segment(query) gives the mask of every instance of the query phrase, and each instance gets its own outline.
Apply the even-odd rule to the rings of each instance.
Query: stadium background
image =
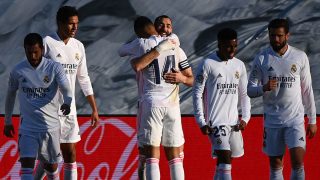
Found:
[[[135,120],[137,93],[134,73],[128,64],[128,58],[119,58],[116,50],[124,43],[134,38],[133,28],[133,19],[139,15],[143,15],[153,19],[159,15],[166,14],[173,18],[174,31],[180,38],[181,46],[185,51],[194,70],[201,59],[217,49],[216,34],[219,29],[227,26],[237,29],[239,36],[239,50],[237,56],[245,62],[248,71],[255,53],[269,45],[266,26],[271,19],[278,17],[288,17],[291,25],[291,37],[288,43],[305,51],[309,56],[315,96],[318,113],[320,104],[320,85],[319,81],[320,51],[319,45],[320,31],[320,0],[281,0],[277,1],[263,0],[177,0],[173,1],[165,0],[158,1],[154,0],[119,0],[115,1],[109,0],[2,0],[0,4],[0,79],[0,86],[4,88],[0,93],[0,114],[4,114],[4,103],[8,76],[12,67],[24,57],[24,51],[22,45],[24,36],[30,32],[37,32],[44,36],[49,33],[56,30],[55,15],[58,8],[63,5],[77,6],[80,13],[80,25],[77,38],[83,42],[86,48],[87,56],[87,62],[100,113],[109,115],[101,118],[108,121],[114,117],[117,126],[110,124],[101,127],[90,136],[91,130],[84,131],[83,140],[78,147],[79,160],[88,169],[93,170],[97,167],[102,167],[101,177],[105,177],[102,173],[110,173],[107,177],[117,179],[123,175],[124,179],[134,176],[134,170],[136,166],[136,151],[133,147],[135,131],[134,126]],[[246,156],[234,162],[233,174],[235,179],[267,179],[267,159],[261,154],[262,124],[261,115],[262,113],[261,98],[252,99],[252,113],[257,115],[250,123],[248,128],[245,132]],[[201,176],[208,180],[213,173],[214,161],[210,159],[210,148],[207,139],[201,135],[192,116],[183,118],[183,123],[187,141],[185,162],[187,179],[197,179]],[[11,140],[2,136],[0,147],[0,164],[5,170],[0,170],[0,178],[7,177],[13,168],[13,175],[16,175],[17,155],[15,140]],[[320,177],[319,166],[319,157],[315,154],[320,152],[318,134],[315,139],[309,142],[306,163],[307,179],[316,179]],[[88,123],[88,118],[82,115],[90,114],[90,108],[79,88],[76,93],[80,124]],[[181,85],[181,106],[183,114],[192,114],[191,89]],[[168,171],[164,155],[161,166],[164,173],[164,179],[168,178]],[[84,150],[86,139],[90,139],[88,152]],[[99,141],[99,131],[105,132],[103,139]],[[100,142],[101,146],[94,151],[95,142]],[[126,150],[131,153],[128,159],[119,157],[126,157]],[[84,153],[99,154],[96,156],[88,156]],[[83,177],[88,178],[90,173],[86,171]],[[14,113],[19,114],[17,103]],[[95,164],[94,159],[101,163]],[[290,167],[287,163],[286,170]],[[122,172],[128,170],[127,174]],[[119,155],[116,159],[115,154]]]

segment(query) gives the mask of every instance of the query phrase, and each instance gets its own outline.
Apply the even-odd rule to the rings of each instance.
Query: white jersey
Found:
[[[158,44],[153,44],[156,42],[158,43],[165,39],[170,39],[174,40],[177,46],[180,46],[180,42],[178,36],[172,33],[170,36],[166,37],[162,37],[159,35],[153,35],[148,39],[152,39],[156,40],[154,41],[150,41],[150,40],[143,38],[137,38],[128,43],[125,44],[121,46],[118,50],[118,54],[120,57],[131,56],[131,58],[139,57],[140,56],[144,54],[152,48]],[[146,46],[147,48],[147,49],[145,48]],[[184,52],[183,53],[185,56]]]
[[[163,53],[143,70],[139,72],[137,72],[136,77],[138,84],[138,94],[140,102],[146,102],[156,107],[166,107],[170,105],[175,105],[179,104],[179,86],[167,83],[164,82],[163,75],[168,72],[171,72],[172,67],[178,70],[182,70],[186,69],[190,67],[187,60],[186,61],[187,57],[183,50],[179,47],[174,50],[168,51]],[[138,38],[129,43],[126,44],[121,47],[118,52],[120,56],[125,56],[129,55],[133,58],[138,57],[148,52],[162,41],[169,38],[167,37],[156,36],[152,36],[147,39],[142,38]]]
[[[21,121],[20,122],[20,131],[45,132],[49,130],[57,130],[60,126],[58,115],[60,105],[55,97],[59,87],[63,95],[64,103],[70,105],[71,103],[71,91],[68,80],[60,63],[47,59],[43,57],[41,62],[37,68],[32,67],[30,63],[26,60],[24,60],[15,66],[11,72],[9,80],[8,95],[12,92],[15,93],[18,89],[18,96],[20,104]],[[15,97],[7,97],[7,100],[11,102],[6,104],[6,119],[11,119],[14,101]]]
[[[203,127],[204,125],[208,125],[211,127],[223,125],[230,125],[230,126],[238,124],[238,108],[237,108],[239,99],[240,99],[242,114],[242,119],[247,122],[250,120],[250,111],[251,107],[250,103],[250,99],[247,95],[247,75],[245,66],[243,62],[235,57],[227,61],[223,61],[214,53],[204,60],[199,66],[193,89],[193,99],[195,115],[199,127]]]
[[[45,48],[44,56],[52,59],[56,61],[61,63],[64,68],[71,87],[73,96],[72,98],[73,100],[71,106],[71,110],[70,115],[76,115],[75,90],[76,79],[77,79],[83,92],[85,96],[92,95],[93,91],[89,75],[88,74],[85,51],[84,47],[82,43],[76,39],[70,38],[66,45],[55,32],[53,35],[47,36],[43,39],[44,43],[44,50]]]
[[[264,109],[264,125],[267,127],[286,127],[300,124],[304,122],[304,104],[306,109],[310,124],[316,124],[316,111],[314,98],[308,57],[304,52],[288,45],[288,49],[283,56],[280,56],[270,47],[258,54],[255,58],[252,70],[249,78],[248,89],[248,93],[250,97],[257,97],[263,95]],[[263,85],[267,83],[271,79],[275,79],[278,83],[278,87],[272,91],[263,92]]]
[[[141,78],[140,82],[141,92],[139,93],[141,98],[141,102],[147,103],[152,107],[168,107],[174,105],[179,105],[179,84],[174,84],[166,83],[163,77],[164,73],[172,72],[172,69],[179,70],[184,70],[190,67],[188,63],[185,55],[181,48],[177,48],[174,50],[170,50],[166,51],[159,55],[157,59],[155,59],[145,68],[141,72]],[[159,37],[157,38],[152,38],[148,40],[155,41],[156,45],[164,39],[166,38]],[[147,51],[154,47],[148,47],[142,44],[143,48]]]

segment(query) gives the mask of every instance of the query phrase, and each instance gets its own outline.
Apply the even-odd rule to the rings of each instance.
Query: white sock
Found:
[[[34,172],[34,179],[36,180],[40,180],[44,179],[45,175],[46,175],[45,171],[43,167],[43,163],[41,161],[37,160],[37,164]]]
[[[72,162],[74,163],[64,163],[64,179],[67,180],[77,180],[77,166],[76,162]]]
[[[219,175],[218,175],[220,179],[221,180],[230,180],[232,179],[231,174],[231,164],[219,164]]]
[[[147,159],[146,160],[146,179],[151,180],[160,180],[160,174],[159,163],[159,159],[155,158],[149,158]]]
[[[283,174],[282,170],[283,172],[283,167],[276,169],[270,168],[270,180],[283,180]]]
[[[219,180],[219,166],[217,165],[215,170],[215,174],[214,175],[213,180]]]
[[[50,172],[46,170],[45,169],[46,176],[47,174],[47,179],[50,180],[59,180],[59,172],[57,168],[56,171],[52,172]]]
[[[144,155],[139,155],[138,170],[138,172],[139,180],[146,180],[146,173],[145,175],[146,167],[146,159]]]
[[[33,172],[33,168],[21,168],[20,172],[21,174],[21,180],[34,180]]]
[[[171,180],[184,180],[184,170],[183,165],[182,161],[183,162],[181,158],[175,158],[169,161],[170,172]]]
[[[303,180],[305,179],[305,175],[304,166],[301,166],[301,167],[294,169],[292,169],[291,174],[291,178],[289,179],[294,180]]]

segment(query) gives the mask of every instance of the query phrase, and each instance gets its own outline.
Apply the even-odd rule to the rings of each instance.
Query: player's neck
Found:
[[[276,52],[279,56],[283,56],[286,52],[288,49],[288,45],[287,43],[284,47],[277,51]]]
[[[65,44],[67,44],[70,38],[69,36],[66,36],[62,33],[58,31],[57,33],[59,37],[64,43]]]
[[[221,53],[222,52],[217,51],[217,55],[220,59],[220,60],[224,61],[228,61],[228,58]]]

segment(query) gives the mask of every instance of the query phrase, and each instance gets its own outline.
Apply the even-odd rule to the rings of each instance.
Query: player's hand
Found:
[[[315,124],[308,124],[307,128],[307,132],[306,133],[307,137],[309,137],[309,139],[313,138],[315,136],[317,129],[317,125]]]
[[[91,126],[94,128],[98,126],[99,124],[100,119],[97,111],[93,111],[91,115]]]
[[[12,124],[8,124],[10,125],[4,125],[4,131],[3,132],[6,137],[13,137],[13,136],[15,133],[14,128]]]
[[[61,110],[63,114],[64,115],[68,115],[70,112],[70,106],[66,104],[65,104],[61,105],[60,111]]]
[[[200,128],[203,135],[208,135],[212,133],[212,129],[207,125],[204,126]]]
[[[241,119],[239,123],[239,130],[244,130],[247,125],[247,123],[245,121]]]
[[[268,84],[263,85],[263,89],[264,93],[266,91],[271,91],[277,88],[277,82],[278,84],[277,80],[270,80],[266,83]]]
[[[176,46],[176,45],[174,41],[169,39],[167,39],[161,42],[155,47],[156,51],[161,54],[163,52],[169,50],[174,50]]]
[[[164,78],[166,83],[176,84],[180,83],[184,83],[186,78],[180,71],[176,70],[173,67],[171,70],[172,72],[164,74],[163,78]]]

